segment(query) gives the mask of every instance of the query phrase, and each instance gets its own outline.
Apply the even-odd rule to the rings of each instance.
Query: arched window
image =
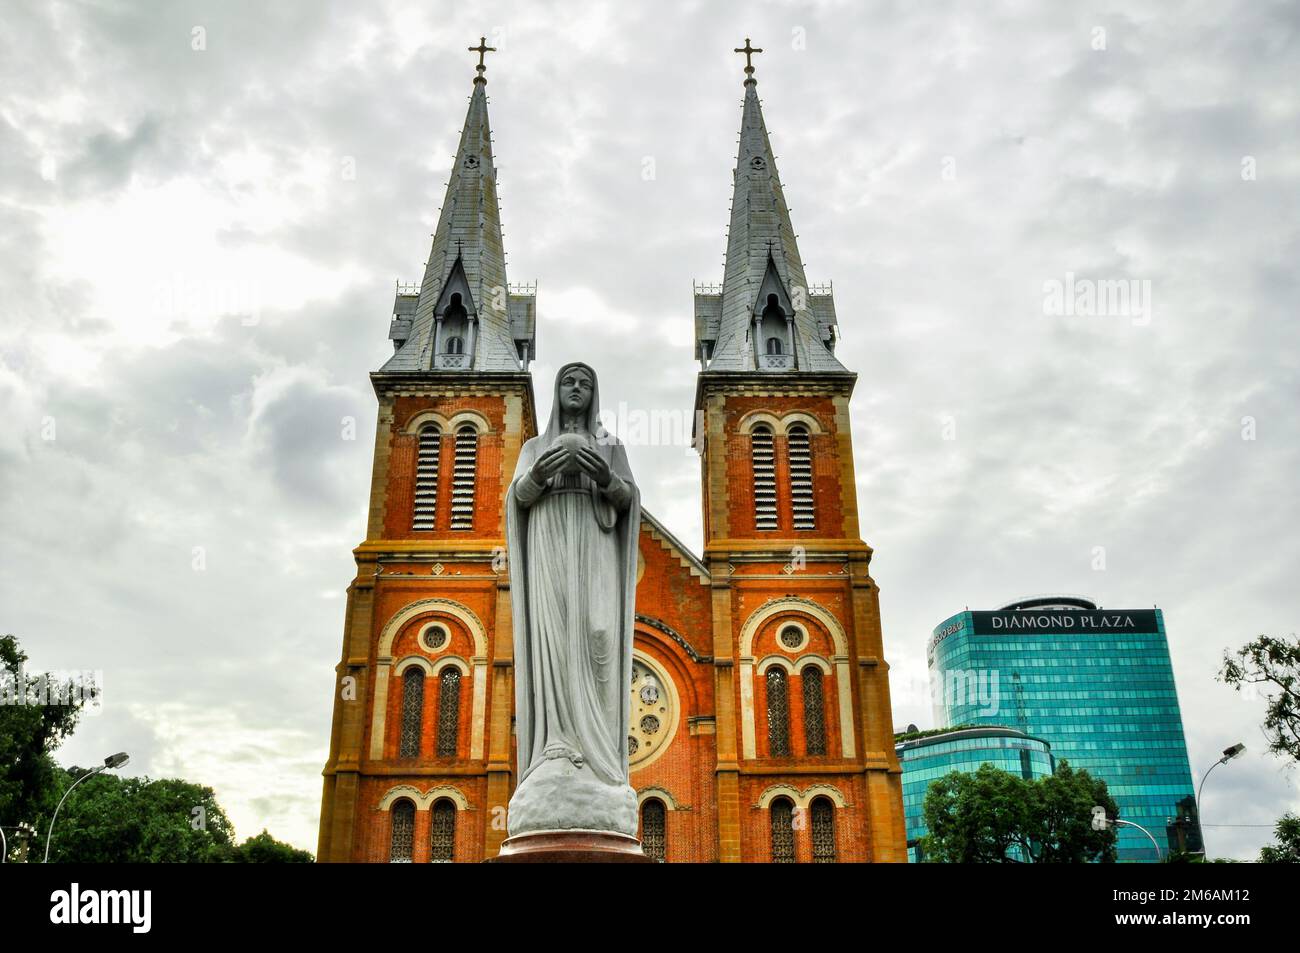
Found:
[[[461,337],[457,336],[453,336],[448,339],[446,346],[446,354],[458,355],[463,353],[463,341]]]
[[[643,803],[641,813],[641,840],[643,852],[657,862],[666,862],[666,809],[664,803],[656,798],[649,798]]]
[[[793,804],[788,798],[778,798],[772,802],[770,809],[772,863],[796,863],[793,817]]]
[[[451,529],[456,530],[468,530],[473,528],[474,516],[478,433],[474,426],[467,423],[458,429],[456,435],[451,511]]]
[[[435,527],[439,463],[441,444],[441,431],[437,424],[429,423],[419,430],[414,499],[413,523],[412,528],[418,531],[432,531]]]
[[[432,810],[431,825],[431,863],[449,863],[454,861],[456,810],[455,803],[445,798],[435,802]]]
[[[793,425],[788,432],[787,442],[793,527],[797,530],[815,529],[815,512],[809,430],[803,425]]]
[[[778,529],[773,434],[771,429],[764,424],[754,428],[751,433],[751,447],[753,478],[753,486],[756,530],[773,530]]]
[[[766,680],[769,749],[769,757],[790,757],[788,687],[786,671],[774,665],[767,671]]]
[[[467,316],[467,312],[463,304],[462,297],[458,291],[451,295],[450,300],[444,314],[444,320],[454,320],[463,319]]]
[[[806,754],[812,756],[826,755],[823,672],[814,665],[806,665],[801,674],[803,698],[805,740]]]
[[[439,708],[437,732],[437,757],[454,757],[457,753],[459,721],[461,672],[457,669],[448,665],[440,674],[439,697]]]
[[[390,863],[412,863],[415,806],[411,801],[403,799],[393,805],[391,810]]]
[[[813,859],[814,863],[836,863],[836,855],[834,821],[834,806],[828,798],[818,797],[811,804],[812,824]]]
[[[781,340],[777,337],[769,337],[766,342],[766,353],[769,355],[780,355],[783,351],[783,346]]]
[[[418,757],[420,753],[421,727],[424,695],[424,671],[414,664],[404,672],[403,680],[402,704],[399,749],[399,758]]]

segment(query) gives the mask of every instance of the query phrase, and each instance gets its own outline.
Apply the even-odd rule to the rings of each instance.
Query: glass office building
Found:
[[[1123,819],[1143,826],[1165,849],[1201,850],[1201,835],[1195,816],[1195,795],[1161,610],[1100,609],[1090,600],[1059,596],[1020,601],[994,611],[964,611],[944,621],[932,632],[927,652],[938,725],[1007,725],[1048,742],[1057,763],[1064,760],[1105,780]],[[1139,829],[1119,828],[1119,860],[1145,863],[1157,859],[1152,843]]]
[[[926,833],[923,811],[924,797],[931,782],[953,771],[974,772],[984,763],[1031,780],[1051,775],[1055,768],[1049,744],[1019,730],[1003,727],[960,728],[940,733],[920,733],[914,736],[900,735],[895,746],[903,771],[902,783],[909,862],[920,862],[925,860],[917,841]]]

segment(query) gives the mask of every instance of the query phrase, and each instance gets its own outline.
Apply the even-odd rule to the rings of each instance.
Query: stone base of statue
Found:
[[[588,764],[574,765],[567,757],[544,759],[521,783],[510,800],[508,808],[508,829],[511,836],[543,831],[570,830],[603,831],[635,837],[638,830],[638,806],[635,791],[628,784],[613,784],[597,776]]]
[[[652,859],[643,853],[640,844],[635,837],[611,832],[575,830],[536,831],[510,837],[503,842],[499,856],[489,859],[488,863],[654,863]]]

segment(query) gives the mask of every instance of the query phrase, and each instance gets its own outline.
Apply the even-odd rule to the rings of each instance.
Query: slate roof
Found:
[[[703,345],[712,340],[712,357],[704,371],[762,371],[766,373],[850,373],[836,358],[825,342],[835,340],[835,311],[829,290],[809,289],[758,98],[754,79],[746,81],[724,277],[720,293],[695,292],[696,354],[700,357]],[[770,257],[790,299],[794,301],[795,369],[767,370],[756,367],[750,332],[754,311]]]
[[[489,371],[521,371],[518,342],[532,342],[535,323],[535,305],[532,293],[510,293],[507,282],[497,186],[484,81],[476,81],[413,314],[395,321],[394,327],[405,339],[379,372],[429,371],[433,365],[432,345],[435,309],[457,258],[461,257],[472,300],[464,304],[477,319],[472,365],[458,372]],[[437,373],[458,373],[454,370],[441,370]]]

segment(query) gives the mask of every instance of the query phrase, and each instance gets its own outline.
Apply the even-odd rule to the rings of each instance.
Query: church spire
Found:
[[[522,371],[534,355],[535,295],[509,292],[487,102],[484,53],[493,51],[482,38],[478,47],[468,48],[479,55],[469,106],[419,292],[399,285],[391,334],[396,350],[380,372],[434,371]]]
[[[829,288],[809,288],[757,94],[752,55],[763,51],[747,43],[734,52],[746,54],[744,101],[723,283],[721,288],[696,286],[696,354],[705,371],[848,372],[832,354],[836,338],[835,310]]]

